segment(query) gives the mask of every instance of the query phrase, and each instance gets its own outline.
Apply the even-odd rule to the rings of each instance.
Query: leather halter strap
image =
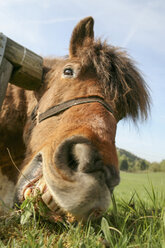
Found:
[[[88,97],[82,97],[70,100],[67,101],[60,104],[54,106],[50,108],[43,113],[39,114],[38,119],[38,121],[39,123],[48,118],[55,116],[68,109],[74,106],[86,103],[90,103],[97,102],[103,105],[109,112],[113,114],[113,110],[112,109],[104,100],[104,99],[98,96],[90,96]]]

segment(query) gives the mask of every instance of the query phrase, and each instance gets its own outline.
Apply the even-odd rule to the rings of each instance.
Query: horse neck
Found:
[[[0,114],[0,168],[7,176],[12,178],[17,172],[12,163],[9,153],[10,151],[13,160],[19,168],[24,158],[25,151],[25,147],[23,139],[23,132],[26,121],[37,101],[36,100],[33,92],[27,91],[23,89],[17,87],[13,85],[9,85],[7,91],[6,95]]]

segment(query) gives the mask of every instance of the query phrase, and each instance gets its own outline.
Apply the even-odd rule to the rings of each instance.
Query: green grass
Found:
[[[145,189],[145,188],[149,190],[150,193],[152,190],[152,186],[154,187],[154,191],[158,193],[159,193],[160,196],[162,192],[165,193],[165,173],[161,172],[156,172],[134,173],[121,172],[120,174],[121,178],[121,182],[120,182],[119,186],[117,186],[115,190],[115,194],[117,197],[118,198],[130,199],[132,195],[136,192],[137,192],[140,197],[144,200],[144,198],[148,199],[148,195]]]
[[[102,219],[92,223],[89,220],[87,224],[78,223],[69,224],[67,221],[52,223],[42,216],[47,214],[47,209],[36,199],[29,199],[24,202],[19,210],[12,211],[11,213],[6,216],[0,218],[0,248],[16,248],[20,247],[25,248],[61,248],[68,247],[79,248],[109,248],[165,248],[165,173],[152,173],[146,174],[121,173],[121,184],[116,188],[109,211],[104,215]],[[35,213],[37,208],[39,212],[39,214]]]

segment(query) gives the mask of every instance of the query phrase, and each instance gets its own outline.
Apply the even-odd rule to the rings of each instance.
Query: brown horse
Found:
[[[93,17],[88,17],[79,22],[72,34],[68,57],[61,59],[45,59],[43,83],[40,89],[35,92],[24,90],[15,86],[9,85],[7,93],[0,116],[0,175],[1,179],[0,196],[6,204],[12,203],[14,195],[14,186],[17,182],[15,193],[15,201],[20,203],[37,188],[41,190],[43,200],[52,212],[60,214],[64,212],[70,213],[78,219],[85,219],[93,213],[100,215],[108,208],[113,189],[119,182],[119,170],[115,142],[116,127],[119,120],[130,116],[135,122],[139,117],[146,118],[149,108],[149,95],[146,84],[131,60],[126,53],[119,49],[99,40],[94,40]],[[12,163],[14,163],[22,170],[17,180],[18,172]]]

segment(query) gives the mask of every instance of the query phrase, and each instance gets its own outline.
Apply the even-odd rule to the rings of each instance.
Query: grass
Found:
[[[120,175],[121,177],[121,181],[119,185],[115,190],[115,193],[118,198],[124,198],[129,199],[134,192],[136,191],[140,197],[144,199],[146,196],[148,199],[148,196],[145,189],[146,187],[150,192],[152,191],[152,187],[151,186],[153,185],[155,192],[165,192],[165,173],[161,172],[145,172],[133,173],[121,172]]]
[[[89,220],[86,224],[78,223],[69,223],[65,221],[53,223],[43,216],[47,216],[47,210],[37,198],[30,198],[25,201],[19,210],[15,210],[0,219],[0,248],[15,248],[19,247],[26,248],[62,248],[66,247],[81,248],[135,248],[165,248],[165,173],[152,173],[146,174],[121,173],[121,184],[116,189],[113,197],[111,206],[107,213],[101,219],[96,222],[92,223]]]

